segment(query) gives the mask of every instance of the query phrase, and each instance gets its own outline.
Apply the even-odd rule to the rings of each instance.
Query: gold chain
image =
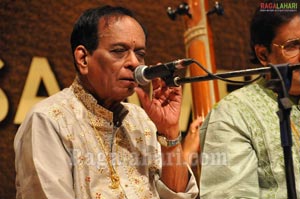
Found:
[[[90,112],[88,112],[88,116],[92,126],[97,139],[101,147],[106,158],[107,164],[109,168],[110,172],[111,184],[109,187],[113,189],[115,189],[119,188],[120,183],[120,179],[117,173],[114,168],[113,168],[111,159],[107,151],[103,141],[99,132],[96,130],[95,125],[91,117]]]
[[[294,123],[294,122],[291,121],[291,123],[292,131],[295,137],[296,143],[296,144],[298,147],[299,149],[300,147],[300,142],[299,144],[300,139],[300,135]]]

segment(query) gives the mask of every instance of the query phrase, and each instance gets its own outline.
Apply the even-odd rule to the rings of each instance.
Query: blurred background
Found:
[[[75,74],[69,39],[74,22],[85,9],[106,4],[124,6],[134,11],[147,28],[149,33],[148,46],[146,61],[148,66],[160,62],[167,62],[186,57],[184,38],[185,26],[183,17],[178,16],[175,21],[169,18],[166,11],[168,7],[176,8],[183,1],[179,0],[77,0],[1,0],[0,5],[0,199],[10,199],[15,198],[15,176],[13,142],[14,137],[20,122],[16,119],[17,112],[20,108],[20,101],[29,72],[35,58],[43,58],[50,67],[58,84],[59,89],[69,86],[73,81]],[[209,15],[207,19],[211,28],[216,67],[218,71],[237,70],[256,67],[250,64],[249,25],[253,12],[259,5],[260,0],[219,0],[224,9],[224,15],[220,16],[216,14]],[[36,94],[42,98],[48,96],[47,87],[42,81]],[[232,85],[225,85],[221,90],[227,92],[237,87]],[[208,0],[208,9],[213,8],[216,2],[212,0]]]

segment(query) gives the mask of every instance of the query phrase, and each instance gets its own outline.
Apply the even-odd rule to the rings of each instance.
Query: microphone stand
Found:
[[[275,80],[270,82],[275,84],[274,88],[277,88],[279,82],[282,85],[275,91],[278,92],[278,96],[277,100],[279,109],[277,113],[278,117],[279,117],[280,127],[281,145],[283,149],[285,168],[287,190],[288,198],[291,199],[297,199],[294,172],[292,150],[292,137],[290,121],[290,115],[292,104],[289,99],[286,91],[290,88],[292,75],[293,70],[300,70],[300,64],[280,64],[278,65],[271,65],[271,67],[266,67],[253,69],[249,69],[243,70],[224,73],[214,74],[209,74],[205,76],[187,77],[183,78],[175,77],[174,80],[174,85],[180,85],[185,83],[189,83],[203,81],[218,79],[218,77],[225,78],[242,76],[246,76],[256,74],[262,74],[271,73],[271,79]],[[278,82],[278,79],[273,79],[273,78],[281,74],[282,78]],[[279,70],[280,74],[277,73]]]

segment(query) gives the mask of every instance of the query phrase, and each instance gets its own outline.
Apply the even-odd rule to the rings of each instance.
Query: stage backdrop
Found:
[[[183,0],[91,0],[87,1],[81,0],[62,0],[58,1],[40,0],[0,0],[0,137],[0,199],[15,199],[15,188],[14,184],[15,176],[14,163],[13,140],[18,127],[31,105],[71,84],[75,74],[69,42],[69,36],[74,22],[86,8],[108,4],[125,6],[134,10],[149,30],[148,54],[145,62],[150,65],[159,62],[166,62],[185,57],[185,50],[183,39],[184,28],[183,21],[180,17],[175,21],[171,21],[166,14],[167,6],[177,7]],[[223,4],[225,11],[225,16],[209,15],[209,20],[212,26],[216,61],[218,70],[233,70],[250,68],[249,59],[249,36],[248,25],[255,8],[259,5],[258,0],[225,0],[219,1]],[[189,111],[185,109],[181,128],[185,131],[189,115]],[[186,93],[184,100],[185,107],[190,107],[190,96]],[[215,2],[211,0],[209,2],[211,9]],[[131,101],[136,102],[134,96]],[[227,87],[222,88],[225,92]]]

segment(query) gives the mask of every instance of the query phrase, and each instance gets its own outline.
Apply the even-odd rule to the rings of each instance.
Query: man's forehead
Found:
[[[108,16],[104,16],[99,19],[99,24],[100,28],[104,28],[103,29],[107,28],[121,19],[127,16],[121,15],[106,15]]]
[[[100,38],[107,37],[118,37],[118,35],[122,37],[126,35],[130,35],[134,37],[138,35],[145,38],[145,34],[143,29],[139,23],[133,18],[129,16],[123,15],[119,15],[117,16],[104,17],[100,19],[98,27],[98,33]]]

